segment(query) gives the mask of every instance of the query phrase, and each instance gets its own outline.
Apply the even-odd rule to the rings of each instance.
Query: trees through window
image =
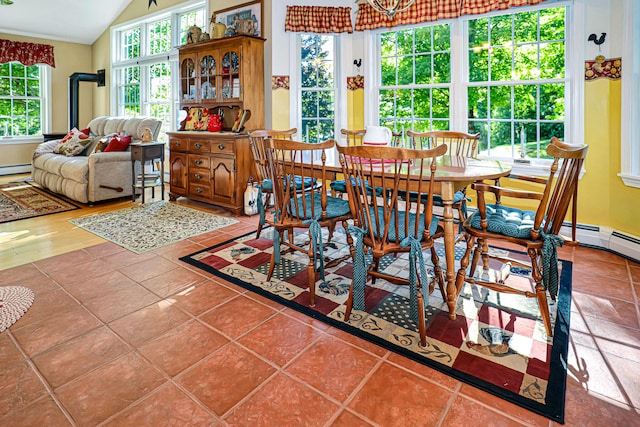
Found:
[[[0,137],[33,136],[44,133],[43,127],[44,107],[45,102],[43,85],[44,69],[45,65],[36,65],[26,66],[18,62],[0,63]]]

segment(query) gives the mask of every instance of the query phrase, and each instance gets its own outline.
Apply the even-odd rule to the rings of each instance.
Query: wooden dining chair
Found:
[[[261,231],[266,221],[266,210],[271,202],[271,196],[273,192],[273,186],[271,180],[267,178],[268,174],[268,164],[266,154],[266,140],[271,138],[288,139],[292,139],[297,132],[297,128],[293,128],[288,130],[255,130],[249,133],[249,143],[256,167],[256,180],[259,184],[258,200],[261,201],[263,193],[265,195],[264,204],[258,203],[259,220],[256,239],[260,237]]]
[[[267,280],[271,280],[277,264],[280,264],[281,246],[286,246],[291,250],[306,253],[309,259],[308,266],[309,302],[311,306],[315,305],[316,266],[318,267],[322,280],[324,280],[324,259],[322,228],[327,228],[329,233],[327,242],[331,240],[336,224],[341,223],[346,230],[351,214],[348,201],[327,194],[327,189],[324,185],[329,175],[326,169],[327,152],[334,149],[335,141],[331,139],[321,143],[314,144],[283,139],[270,139],[267,154],[269,169],[268,178],[272,180],[275,212],[273,225],[275,229],[273,236],[274,244]],[[295,240],[294,229],[307,228],[309,236],[309,246],[303,246]],[[311,181],[315,185],[299,186],[299,182]],[[284,240],[284,231],[288,233],[288,239]]]
[[[344,143],[338,145],[353,146],[360,146],[364,145],[364,138],[366,131],[366,129],[353,130],[341,129],[341,133]],[[331,190],[342,197],[346,192],[346,179],[339,179],[331,182],[330,187]],[[394,147],[399,146],[402,134],[399,132],[392,131],[392,139],[389,145]]]
[[[456,289],[459,294],[464,282],[481,286],[500,292],[517,294],[537,299],[547,335],[551,337],[553,333],[547,298],[547,291],[555,301],[558,291],[558,271],[556,246],[561,246],[566,242],[577,244],[574,235],[572,240],[559,234],[569,206],[573,202],[572,222],[574,227],[576,220],[577,192],[578,180],[588,149],[587,145],[574,146],[564,143],[553,136],[546,150],[547,154],[553,158],[548,179],[514,175],[510,175],[509,179],[516,179],[537,187],[538,191],[517,190],[484,183],[471,184],[478,194],[478,210],[464,221],[463,226],[467,247],[456,278]],[[531,258],[531,263],[521,263],[514,259],[499,259],[503,262],[507,262],[531,269],[531,276],[536,285],[533,291],[513,288],[506,283],[507,276],[497,277],[493,280],[486,280],[490,276],[489,263],[489,243],[509,242],[522,246]],[[514,198],[538,201],[535,210],[528,210],[504,205],[505,198]],[[500,204],[487,204],[486,193],[491,193],[502,200]],[[482,269],[476,272],[480,258],[482,259]],[[467,269],[472,251],[471,267]]]
[[[478,156],[478,146],[480,134],[469,134],[461,132],[447,131],[416,132],[409,130],[407,134],[411,147],[417,149],[430,149],[440,145],[447,145],[448,149],[448,155],[454,155],[473,158]],[[455,193],[452,207],[458,214],[458,222],[461,223],[467,218],[467,202],[466,187]],[[434,195],[434,206],[443,207],[443,202],[440,195]]]
[[[425,308],[428,295],[423,291],[426,287],[431,294],[437,281],[442,296],[446,301],[444,277],[434,245],[434,239],[444,236],[443,226],[433,214],[433,188],[436,169],[436,158],[445,154],[447,146],[439,146],[430,150],[417,150],[389,147],[360,146],[356,147],[346,147],[338,146],[339,159],[346,179],[354,184],[346,187],[354,225],[349,227],[351,251],[354,265],[354,271],[344,319],[349,320],[352,309],[365,310],[364,294],[368,275],[374,283],[378,277],[395,284],[409,285],[410,289],[410,314],[418,329],[421,345],[426,346]],[[409,278],[400,277],[378,270],[383,256],[399,253],[409,253]],[[430,250],[435,276],[430,282],[427,276],[423,255],[423,250]],[[365,265],[365,251],[371,251],[373,259],[368,268]],[[400,192],[416,194],[414,198],[400,197]],[[370,187],[381,188],[383,196],[371,191]]]

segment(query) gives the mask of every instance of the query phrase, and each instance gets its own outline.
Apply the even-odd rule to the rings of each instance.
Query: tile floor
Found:
[[[178,261],[179,257],[255,229],[255,218],[241,218],[241,223],[138,256],[109,242],[1,271],[0,284],[26,286],[36,291],[36,300],[26,315],[0,336],[0,426],[125,426],[425,426],[476,425],[553,426],[552,422],[540,416],[248,292]],[[574,262],[566,426],[640,426],[640,325],[639,321],[640,265],[600,250],[562,247],[560,256]]]

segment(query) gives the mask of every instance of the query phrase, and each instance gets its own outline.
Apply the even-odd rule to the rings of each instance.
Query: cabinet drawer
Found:
[[[196,153],[208,153],[210,152],[210,148],[209,141],[199,140],[189,140],[189,152]]]
[[[200,168],[209,169],[210,167],[210,157],[208,156],[203,156],[189,154],[189,167],[192,168]]]
[[[193,196],[208,198],[211,198],[211,187],[208,185],[203,185],[190,182],[189,185],[189,194]]]
[[[210,179],[210,170],[204,169],[195,169],[191,168],[189,172],[189,182],[197,184],[204,184],[209,185]]]
[[[211,141],[211,153],[216,154],[224,153],[227,154],[232,154],[234,153],[234,149],[235,147],[233,142],[225,141]]]
[[[170,138],[169,144],[170,150],[175,151],[186,151],[188,147],[188,145],[187,141],[182,139]]]

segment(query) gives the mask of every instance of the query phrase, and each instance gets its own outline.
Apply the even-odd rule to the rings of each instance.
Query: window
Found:
[[[376,36],[378,55],[377,71],[379,111],[378,122],[397,131],[408,129],[420,131],[458,129],[481,134],[480,155],[502,159],[525,158],[529,160],[546,159],[545,149],[553,135],[565,140],[567,133],[569,107],[566,96],[571,82],[566,73],[567,65],[566,47],[567,7],[556,4],[552,7],[518,8],[519,12],[461,19],[445,23],[423,25],[394,31],[382,30]]]
[[[178,76],[177,51],[173,46],[186,44],[186,32],[192,24],[206,29],[206,17],[205,2],[196,1],[152,15],[145,20],[123,25],[112,30],[113,46],[117,46],[112,66],[115,88],[114,110],[115,115],[135,116],[142,115],[155,117],[163,121],[162,130],[158,139],[162,141],[166,140],[165,131],[176,130],[179,120],[179,100],[176,92]]]
[[[334,138],[336,123],[336,47],[336,37],[331,35],[309,34],[299,34],[298,39],[298,46],[300,70],[299,87],[298,87],[300,111],[299,122],[301,126],[302,137],[304,141],[318,143],[330,138]]]
[[[44,132],[45,100],[46,65],[36,65],[26,66],[18,62],[0,63],[0,137],[24,137],[40,135]]]

